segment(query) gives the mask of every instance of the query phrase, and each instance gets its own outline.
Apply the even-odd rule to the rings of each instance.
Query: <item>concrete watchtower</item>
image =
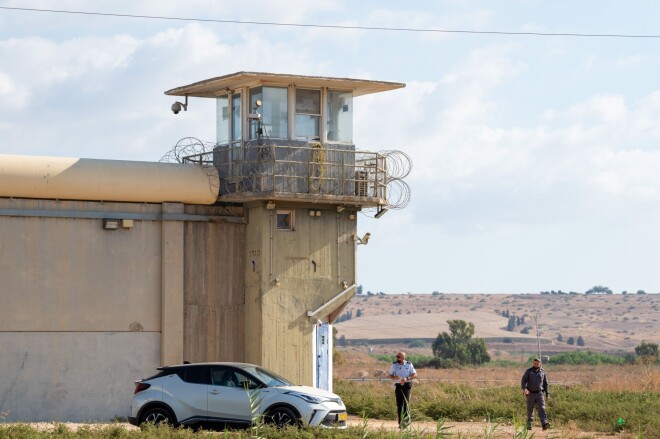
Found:
[[[405,87],[400,83],[350,79],[247,72],[239,72],[168,90],[167,95],[185,97],[185,103],[177,102],[172,107],[173,111],[188,110],[188,97],[214,98],[217,104],[216,144],[207,150],[184,157],[182,161],[214,165],[219,174],[219,203],[242,206],[247,224],[244,268],[245,296],[244,358],[191,358],[192,361],[241,360],[265,366],[301,384],[331,387],[331,325],[354,294],[356,286],[356,246],[361,240],[356,236],[357,212],[365,208],[375,208],[378,217],[389,208],[387,157],[382,154],[357,150],[353,142],[353,99],[358,96]]]

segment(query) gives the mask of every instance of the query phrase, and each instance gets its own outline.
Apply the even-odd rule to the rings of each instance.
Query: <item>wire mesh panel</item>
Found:
[[[314,142],[271,141],[267,144],[259,145],[256,141],[246,143],[243,147],[233,148],[228,145],[222,145],[215,148],[214,155],[214,162],[220,173],[222,194],[270,192],[297,194],[310,194],[382,198],[384,192],[386,173],[382,168],[386,162],[378,153],[354,151],[354,145],[325,144]]]
[[[410,200],[410,188],[404,180],[409,174],[412,167],[411,158],[401,151],[391,150],[379,152],[358,151],[353,144],[323,143],[316,141],[297,141],[270,139],[211,146],[194,138],[183,138],[164,159],[207,166],[212,165],[217,168],[220,182],[220,196],[252,197],[264,194],[296,197],[302,195],[316,199],[339,197],[345,197],[340,201],[358,204],[365,208],[386,207],[390,209],[401,209],[406,207]]]

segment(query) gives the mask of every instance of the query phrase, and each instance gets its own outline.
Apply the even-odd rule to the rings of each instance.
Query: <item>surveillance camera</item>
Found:
[[[182,107],[181,103],[177,102],[173,103],[171,107],[171,109],[174,114],[178,114],[181,111]]]

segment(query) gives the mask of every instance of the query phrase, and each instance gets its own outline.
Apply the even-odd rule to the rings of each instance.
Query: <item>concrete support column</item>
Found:
[[[161,336],[161,365],[178,364],[183,363],[183,342],[184,308],[183,292],[184,286],[184,226],[183,221],[162,221],[161,282],[162,301]],[[180,203],[162,203],[162,214],[184,214],[184,205]]]

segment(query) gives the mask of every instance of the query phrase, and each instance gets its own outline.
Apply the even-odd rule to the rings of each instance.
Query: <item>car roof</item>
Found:
[[[175,368],[182,368],[198,366],[210,366],[214,365],[225,366],[231,366],[241,368],[256,367],[260,367],[260,366],[248,363],[232,362],[203,362],[199,363],[187,363],[172,365],[163,366],[156,368],[159,370],[163,370]]]

